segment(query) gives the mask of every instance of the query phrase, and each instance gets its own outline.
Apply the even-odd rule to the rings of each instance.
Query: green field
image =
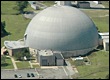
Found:
[[[95,9],[96,10],[93,9],[91,10],[81,10],[84,12],[91,18],[98,29],[98,31],[103,32],[109,32],[109,10],[107,10],[97,9],[99,10]]]
[[[6,61],[5,62],[1,64],[1,69],[14,69],[13,63],[12,62],[10,58],[6,57]]]
[[[77,66],[76,67],[79,73],[79,75],[78,76],[72,75],[73,78],[76,79],[74,78],[83,79],[92,79],[96,78],[99,79],[97,78],[105,79],[105,77],[108,73],[109,75],[109,52],[102,51],[99,51],[91,53],[88,57],[90,59],[91,63],[91,65],[87,65]]]
[[[30,68],[30,66],[29,61],[24,61],[20,62],[16,62],[17,67],[18,69],[25,68]]]
[[[44,1],[46,2],[38,1],[41,3],[49,7],[54,5],[55,3],[55,1]]]

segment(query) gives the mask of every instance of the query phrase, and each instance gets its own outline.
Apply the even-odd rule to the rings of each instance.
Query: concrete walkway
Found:
[[[29,61],[29,63],[31,67],[32,69],[33,67],[31,61]]]
[[[12,57],[8,56],[7,57],[11,58],[13,65],[15,70],[18,69],[16,65],[15,61]]]
[[[71,75],[75,74],[75,72],[72,67],[70,63],[68,62],[70,61],[66,61],[67,65],[66,68],[68,69],[69,73],[69,75]]]

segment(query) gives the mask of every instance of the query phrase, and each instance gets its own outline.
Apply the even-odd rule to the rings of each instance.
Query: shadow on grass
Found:
[[[11,35],[11,33],[6,31],[2,34],[1,33],[1,38],[6,36]]]
[[[81,56],[83,57],[88,56],[95,52],[99,51],[100,50],[95,50],[95,49],[91,51],[84,55]]]
[[[89,8],[79,8],[82,9],[100,9],[105,10],[109,10],[109,8],[101,8],[95,7],[91,7]]]
[[[28,60],[20,59],[15,59],[18,61],[31,61],[36,59],[26,59]]]
[[[1,67],[9,66],[11,64],[5,63],[1,63]]]

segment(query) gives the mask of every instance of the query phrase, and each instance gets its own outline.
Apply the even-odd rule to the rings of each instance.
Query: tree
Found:
[[[15,54],[14,52],[14,57],[19,58],[17,59],[21,60],[22,54],[20,52],[16,52]]]
[[[12,9],[18,10],[20,14],[21,13],[24,13],[24,9],[27,8],[28,4],[29,4],[28,1],[16,1],[16,6]]]
[[[5,28],[6,25],[4,20],[2,23],[1,21],[1,36],[3,36],[6,31]]]
[[[109,79],[109,73],[108,76],[107,74],[105,78],[108,79]]]
[[[24,48],[23,51],[18,52],[14,53],[14,56],[20,60],[22,60],[22,59],[25,55],[27,58],[31,56],[28,49],[26,48]]]

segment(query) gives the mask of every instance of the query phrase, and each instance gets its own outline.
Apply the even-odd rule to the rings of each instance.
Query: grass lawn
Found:
[[[106,6],[105,7],[105,8],[109,8],[109,2],[107,1],[101,1],[102,5]]]
[[[23,68],[30,68],[30,66],[29,61],[24,61],[20,62],[16,62],[17,67],[18,69]]]
[[[13,63],[12,63],[11,59],[7,57],[5,62],[2,64],[1,65],[1,69],[14,69]]]
[[[90,59],[91,63],[91,65],[87,65],[79,66],[76,67],[79,73],[79,76],[74,76],[74,75],[71,77],[76,78],[83,79],[87,79],[92,78],[90,79],[98,78],[96,79],[101,78],[105,78],[105,77],[109,72],[109,52],[99,51],[91,53],[88,57]],[[95,75],[96,74],[98,75]]]
[[[103,32],[109,32],[109,10],[105,10],[97,9],[99,10],[95,9],[91,9],[93,10],[81,10],[84,12],[91,18],[98,29],[98,31]]]
[[[39,2],[49,7],[54,5],[55,3],[55,1],[48,1],[44,2],[40,1]]]
[[[37,65],[33,65],[33,68],[39,68],[41,66]]]
[[[86,77],[80,79],[97,79],[102,78],[100,79],[105,79],[105,76],[109,74],[109,71],[105,71],[101,72],[97,72]]]

